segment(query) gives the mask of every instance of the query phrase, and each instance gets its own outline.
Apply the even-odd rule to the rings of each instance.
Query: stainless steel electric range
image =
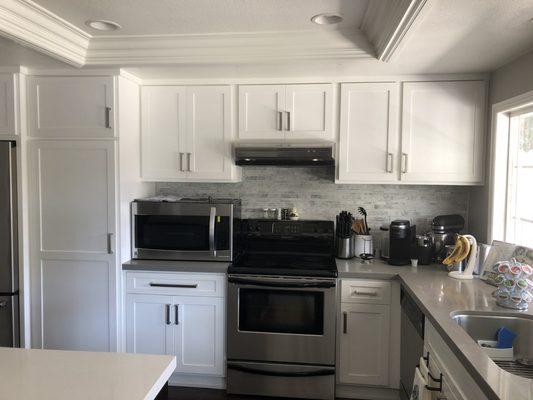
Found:
[[[243,252],[228,269],[227,364],[227,393],[315,399],[334,399],[335,389],[335,314],[337,270],[334,255],[334,225],[332,221],[243,220],[240,240]]]

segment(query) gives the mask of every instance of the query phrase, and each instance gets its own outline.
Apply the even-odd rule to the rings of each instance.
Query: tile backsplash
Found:
[[[295,168],[254,166],[243,168],[243,180],[238,183],[157,183],[156,188],[157,194],[170,194],[182,197],[207,197],[240,198],[242,202],[242,214],[243,218],[261,217],[263,208],[297,207],[302,219],[333,219],[342,210],[347,210],[355,214],[358,206],[366,207],[368,214],[368,223],[374,232],[383,224],[395,219],[408,219],[417,224],[417,232],[428,231],[432,219],[435,215],[457,213],[463,215],[468,222],[469,187],[456,186],[400,185],[360,185],[334,184],[334,168],[314,167],[301,167]]]

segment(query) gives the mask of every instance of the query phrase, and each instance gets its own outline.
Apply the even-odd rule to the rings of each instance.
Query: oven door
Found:
[[[336,280],[323,278],[306,278],[229,275],[228,280],[228,314],[227,318],[228,330],[228,359],[237,360],[301,363],[327,365],[335,365],[335,314]]]
[[[132,202],[132,258],[143,259],[188,260],[231,260],[232,251],[233,221],[233,210],[231,205],[223,204]]]

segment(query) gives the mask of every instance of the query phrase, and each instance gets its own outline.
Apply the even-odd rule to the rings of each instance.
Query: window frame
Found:
[[[506,241],[508,207],[508,194],[509,171],[510,166],[509,162],[509,158],[511,131],[511,122],[513,117],[528,113],[533,112],[533,90],[523,94],[501,102],[494,104],[492,108],[492,120],[491,133],[489,193],[488,226],[488,238],[490,244],[493,240]]]

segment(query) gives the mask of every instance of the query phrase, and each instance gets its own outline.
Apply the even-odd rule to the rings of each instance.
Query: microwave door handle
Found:
[[[215,224],[216,208],[211,206],[210,210],[209,229],[209,249],[213,254],[214,256],[215,252]]]

